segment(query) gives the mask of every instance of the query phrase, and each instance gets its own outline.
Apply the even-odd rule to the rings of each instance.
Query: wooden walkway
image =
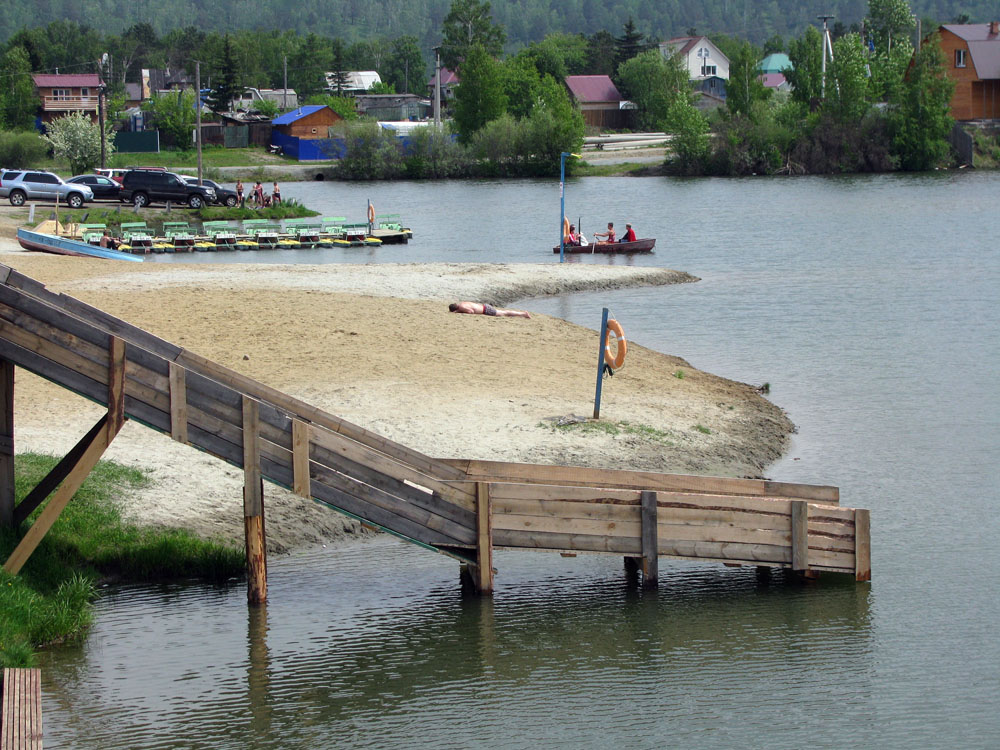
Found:
[[[42,723],[40,669],[3,668],[2,697],[0,704],[0,750],[42,750]]]
[[[64,460],[65,466],[6,515],[19,524],[65,477],[86,472],[127,417],[244,469],[244,507],[251,602],[266,599],[262,479],[268,480],[424,547],[456,557],[466,565],[479,589],[492,590],[494,547],[608,553],[639,559],[648,582],[656,581],[656,560],[665,557],[853,574],[858,581],[870,579],[868,511],[841,507],[837,488],[765,481],[432,458],[382,437],[159,338],[73,298],[49,292],[42,284],[0,265],[0,357],[5,369],[0,384],[0,416],[8,419],[7,451],[0,451],[0,485],[4,484],[5,461],[13,453],[13,366],[22,367],[109,408],[108,414]],[[16,572],[28,555],[17,550],[4,568]],[[0,524],[5,513],[0,491]]]

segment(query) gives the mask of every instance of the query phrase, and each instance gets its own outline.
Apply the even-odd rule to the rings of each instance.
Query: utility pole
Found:
[[[100,63],[99,69],[101,73],[99,77],[98,96],[99,132],[101,153],[100,162],[100,166],[103,170],[106,166],[106,146],[105,125],[104,96],[106,85],[104,79],[104,67],[110,57],[105,53]]]
[[[198,186],[202,185],[202,144],[201,121],[201,90],[200,67],[200,61],[196,61],[196,137],[197,159],[197,176]]]
[[[440,111],[441,103],[441,76],[440,53],[440,46],[433,48],[436,56],[435,63],[435,80],[433,110],[434,122],[435,129],[439,129],[441,122],[441,115]]]
[[[282,107],[283,111],[287,111],[287,91],[288,87],[287,80],[287,54],[283,58],[283,88]]]
[[[828,25],[828,21],[836,17],[832,15],[822,15],[817,17],[823,21],[823,38],[822,69],[821,98],[825,100],[825,90],[827,57],[828,52],[832,63],[833,59],[832,42],[830,36]]]

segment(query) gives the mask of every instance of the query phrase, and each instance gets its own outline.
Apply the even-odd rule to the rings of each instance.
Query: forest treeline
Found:
[[[122,0],[7,0],[0,4],[0,43],[22,30],[64,20],[117,35],[137,24],[148,24],[161,37],[175,29],[189,27],[205,32],[234,32],[239,30],[286,31],[340,38],[346,43],[383,37],[390,39],[405,35],[415,37],[425,55],[440,41],[442,23],[449,10],[450,0],[295,0],[294,4],[283,0],[162,0],[153,3]],[[617,29],[631,16],[639,33],[662,40],[690,32],[730,34],[760,44],[774,35],[799,36],[819,13],[832,14],[845,28],[861,21],[867,11],[867,0],[825,0],[821,3],[802,3],[797,0],[618,0],[612,4],[596,0],[495,0],[491,3],[494,21],[506,29],[508,53],[554,33],[582,33],[588,35],[607,29]],[[915,14],[929,24],[945,23],[964,15],[974,22],[994,21],[998,11],[995,0],[916,0],[911,5]]]

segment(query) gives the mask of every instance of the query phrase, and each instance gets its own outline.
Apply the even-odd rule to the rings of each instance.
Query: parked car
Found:
[[[8,170],[0,173],[0,198],[7,198],[12,205],[21,206],[28,200],[60,201],[72,208],[80,208],[85,201],[93,200],[93,193],[89,186],[68,183],[58,176],[50,172],[25,170]]]
[[[236,191],[225,187],[211,180],[203,178],[202,183],[203,185],[214,189],[216,194],[216,203],[223,204],[229,207],[237,206],[238,198]],[[191,184],[197,184],[197,178],[193,176],[182,176],[184,180]]]
[[[74,176],[67,181],[68,183],[86,185],[91,188],[95,200],[108,200],[121,201],[123,188],[120,183],[111,178],[95,174]]]
[[[131,169],[123,177],[123,190],[122,199],[138,208],[157,202],[162,203],[170,202],[185,203],[193,209],[201,208],[204,204],[213,204],[216,200],[215,188],[190,184],[177,174],[161,170]]]

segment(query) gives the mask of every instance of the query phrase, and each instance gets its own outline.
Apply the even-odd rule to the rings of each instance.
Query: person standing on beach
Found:
[[[236,184],[236,189],[238,202],[241,208],[245,206],[244,186],[240,178]]]
[[[253,198],[254,202],[257,207],[263,207],[265,202],[263,190],[262,183],[258,180],[255,184],[253,191]]]
[[[273,191],[271,197],[271,204],[274,205],[281,203],[281,199],[280,190],[277,182],[273,182]]]

